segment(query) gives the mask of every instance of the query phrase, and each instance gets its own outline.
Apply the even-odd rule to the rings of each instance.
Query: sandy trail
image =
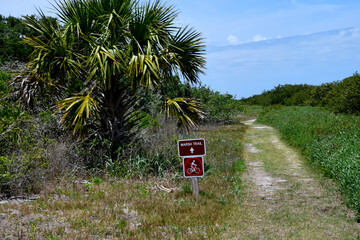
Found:
[[[335,185],[329,180],[323,178],[310,167],[298,151],[290,147],[281,140],[277,131],[271,127],[257,124],[254,119],[244,123],[249,127],[244,140],[245,151],[244,155],[246,170],[243,177],[244,181],[244,192],[243,200],[239,207],[238,211],[234,211],[232,226],[226,237],[230,239],[359,239],[360,233],[359,226],[356,222],[354,213],[347,209]]]

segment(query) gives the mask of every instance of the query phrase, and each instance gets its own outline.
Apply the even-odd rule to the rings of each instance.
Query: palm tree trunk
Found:
[[[133,141],[136,133],[136,126],[138,125],[138,121],[142,118],[137,110],[138,110],[137,102],[138,100],[136,94],[132,91],[129,90],[130,86],[120,86],[117,80],[113,80],[110,87],[103,92],[102,106],[101,108],[100,118],[102,133],[105,137],[111,141],[111,155],[114,160],[117,156],[118,149],[125,147]]]

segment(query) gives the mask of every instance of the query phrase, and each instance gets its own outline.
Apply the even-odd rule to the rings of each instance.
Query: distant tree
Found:
[[[248,98],[242,99],[242,102],[249,104],[255,104],[264,106],[275,105],[284,105],[288,106],[295,105],[305,105],[310,104],[311,100],[311,96],[310,95],[311,89],[315,88],[315,86],[304,84],[298,84],[294,85],[286,84],[284,85],[279,85],[268,91],[265,91],[261,94],[252,96]]]
[[[330,83],[325,83],[319,86],[317,86],[310,91],[311,103],[312,106],[326,107],[333,106],[337,100],[337,96],[336,89],[339,82],[332,82]]]
[[[209,87],[205,86],[200,86],[192,89],[192,93],[204,106],[207,116],[204,120],[205,121],[213,123],[227,123],[231,122],[233,116],[235,116],[244,110],[239,100],[235,99],[233,95],[227,93],[223,94],[217,91],[212,91]]]
[[[354,114],[352,113],[360,114],[360,76],[357,72],[352,76],[344,79],[336,85],[336,87],[332,89],[331,95],[333,96],[333,100],[329,107],[333,109],[334,111],[342,113],[347,113]]]

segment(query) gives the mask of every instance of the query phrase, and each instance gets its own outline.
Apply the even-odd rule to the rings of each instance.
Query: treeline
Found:
[[[263,93],[249,97],[250,98],[243,98],[242,101],[244,104],[265,106],[278,105],[292,106],[293,105],[310,105],[310,100],[311,92],[315,87],[315,86],[304,84],[300,84],[294,85],[287,84],[283,85],[279,85],[268,91],[264,91]]]
[[[252,105],[256,105],[269,106],[274,105],[297,106],[310,106],[323,107],[338,113],[360,113],[360,76],[356,71],[353,75],[342,80],[323,84],[318,86],[303,84],[289,85],[291,84],[279,85],[271,90],[265,91],[261,94],[255,95],[251,97],[242,99],[242,103]]]

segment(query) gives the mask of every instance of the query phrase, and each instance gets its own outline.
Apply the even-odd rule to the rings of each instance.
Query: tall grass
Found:
[[[360,117],[351,115],[341,115],[317,108],[307,107],[288,107],[284,108],[275,108],[266,110],[259,116],[258,121],[272,126],[279,129],[285,139],[291,144],[302,149],[310,162],[316,166],[320,167],[326,176],[333,178],[339,184],[340,190],[347,198],[347,202],[350,207],[357,211],[358,215],[358,220],[360,220],[360,180],[359,176],[360,172]]]

